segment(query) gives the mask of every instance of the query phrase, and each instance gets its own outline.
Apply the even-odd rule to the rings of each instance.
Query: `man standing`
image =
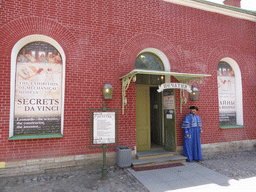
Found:
[[[201,125],[202,127],[202,123],[200,117],[196,115],[197,110],[198,112],[198,107],[194,106],[191,106],[187,109],[190,109],[190,114],[186,115],[186,116],[183,121],[182,126],[182,127],[184,131],[184,135],[183,148],[184,156],[186,156],[187,157],[189,162],[194,160],[199,161],[203,161],[201,147],[200,133],[202,132]]]

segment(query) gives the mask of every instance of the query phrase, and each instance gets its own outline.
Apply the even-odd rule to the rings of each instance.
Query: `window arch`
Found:
[[[157,49],[153,48],[146,48],[140,52],[136,58],[135,63],[135,67],[136,69],[153,70],[166,71],[170,71],[170,64],[168,59],[165,54],[161,51]],[[150,84],[157,84],[165,82],[170,82],[170,76],[161,76],[160,78],[155,76],[155,77],[151,75],[150,79],[146,79],[148,78],[145,76],[142,78],[141,76],[143,75],[137,75],[137,78],[136,83],[140,84],[141,83],[141,79],[145,84],[145,81],[147,85],[149,80],[150,82]]]
[[[140,54],[139,54],[136,59],[135,62],[135,69],[142,69],[153,70],[164,71],[164,66],[160,58],[156,55],[152,53],[148,52],[144,52]]]
[[[143,53],[147,53],[145,52],[151,53],[157,56],[161,60],[164,67],[164,71],[171,71],[170,66],[169,60],[168,59],[165,54],[161,51],[157,49],[153,48],[147,48],[143,50],[137,55],[139,55]]]
[[[162,60],[155,54],[151,52],[142,51],[136,58],[135,63],[135,69],[149,70],[164,71],[164,66]],[[139,74],[136,78],[136,84],[146,84],[157,85],[162,84],[165,80],[164,81],[164,76],[156,75],[148,75]]]
[[[11,62],[11,99],[10,122],[10,128],[9,139],[21,138],[28,139],[40,138],[43,134],[45,138],[50,137],[54,134],[54,137],[59,137],[63,132],[64,110],[65,68],[65,55],[63,50],[59,44],[52,38],[42,35],[30,35],[19,40],[12,49]],[[59,133],[59,136],[55,135]]]
[[[217,69],[218,90],[219,108],[219,115],[220,125],[221,127],[226,126],[242,126],[243,124],[243,118],[242,95],[242,90],[241,73],[238,65],[233,59],[229,58],[223,58],[219,63]]]

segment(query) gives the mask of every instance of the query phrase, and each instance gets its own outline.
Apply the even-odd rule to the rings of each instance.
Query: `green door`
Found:
[[[169,151],[174,152],[176,152],[176,128],[175,121],[176,117],[175,102],[175,91],[172,89],[167,89],[169,90],[164,90],[163,97],[164,116],[164,148]]]
[[[136,111],[136,144],[137,150],[138,152],[143,151],[150,151],[150,143],[151,145],[150,137],[151,139],[150,132],[150,97],[149,86],[147,85],[136,85]]]

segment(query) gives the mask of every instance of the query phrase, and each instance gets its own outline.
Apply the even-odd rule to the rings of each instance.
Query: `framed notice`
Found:
[[[174,90],[165,90],[164,93],[163,98],[163,102],[164,110],[173,109],[175,109],[175,103]]]
[[[19,51],[16,62],[15,77],[14,107],[13,124],[13,136],[26,135],[37,135],[57,133],[61,133],[63,100],[63,70],[62,57],[56,48],[45,42],[34,42],[26,45]]]
[[[93,144],[114,144],[116,140],[115,135],[116,137],[116,133],[115,131],[116,129],[115,124],[116,115],[115,117],[115,112],[94,112],[93,115]]]

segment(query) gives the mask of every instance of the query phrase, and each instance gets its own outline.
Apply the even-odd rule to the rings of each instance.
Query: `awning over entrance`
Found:
[[[119,78],[122,79],[122,114],[124,114],[124,109],[125,105],[127,105],[126,91],[129,87],[131,81],[132,79],[135,83],[136,81],[136,76],[137,74],[152,75],[159,75],[172,76],[176,78],[180,83],[185,83],[191,86],[196,80],[200,83],[200,80],[204,77],[208,77],[212,75],[202,74],[198,74],[180,73],[163,71],[145,70],[138,69],[134,69],[129,73]],[[181,107],[183,103],[186,103],[186,98],[182,97],[185,95],[180,94],[181,100]]]

